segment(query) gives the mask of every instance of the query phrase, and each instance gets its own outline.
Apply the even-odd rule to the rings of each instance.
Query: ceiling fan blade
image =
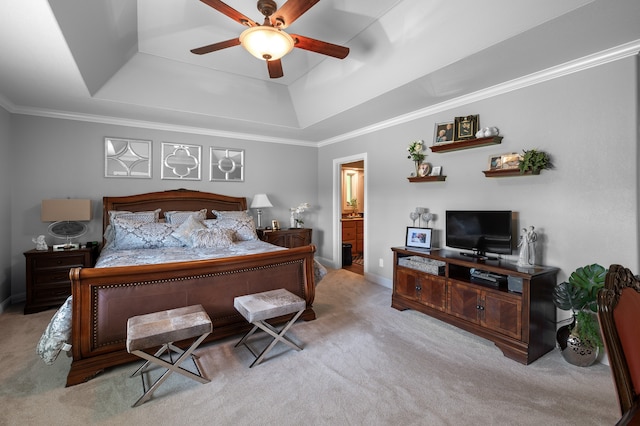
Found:
[[[270,17],[274,20],[274,25],[280,28],[286,28],[291,24],[320,0],[289,0]]]
[[[341,59],[344,59],[349,53],[349,48],[342,46],[318,40],[303,36],[292,34],[289,35],[294,39],[295,43],[294,47],[330,56]]]
[[[267,64],[270,78],[279,78],[283,76],[283,71],[282,64],[280,59],[267,61],[266,60]]]
[[[200,55],[209,53],[230,47],[236,46],[240,44],[239,38],[232,39],[208,45],[193,49],[190,49],[192,53]]]
[[[250,26],[251,27],[260,25],[247,17],[238,11],[219,0],[200,0],[204,3],[234,20],[238,22],[242,25]]]

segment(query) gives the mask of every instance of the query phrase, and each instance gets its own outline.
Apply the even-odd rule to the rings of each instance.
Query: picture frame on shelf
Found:
[[[447,122],[435,123],[434,138],[433,144],[436,145],[444,144],[453,142],[454,138],[454,122],[451,121]]]
[[[521,157],[520,158],[520,154],[516,153],[507,153],[501,155],[501,169],[518,169],[519,162]]]
[[[502,154],[498,154],[500,155],[493,155],[489,156],[489,170],[497,170],[502,168]]]
[[[440,166],[433,166],[431,170],[430,176],[440,176],[442,171],[442,167]]]
[[[407,226],[406,233],[405,246],[407,247],[427,249],[431,249],[431,245],[432,229],[430,228]]]
[[[431,166],[428,162],[424,162],[419,165],[417,172],[418,176],[419,177],[423,177],[428,176],[431,170]]]
[[[474,139],[479,127],[479,115],[468,115],[470,116],[459,117],[455,117],[454,122],[454,141],[459,141],[471,139]]]

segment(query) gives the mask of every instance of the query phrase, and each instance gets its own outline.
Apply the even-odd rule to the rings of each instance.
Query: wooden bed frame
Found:
[[[73,268],[70,272],[73,299],[72,318],[72,352],[73,358],[66,385],[70,386],[87,381],[106,368],[136,360],[125,348],[127,319],[132,316],[201,303],[213,321],[213,333],[208,337],[209,341],[240,333],[248,329],[249,323],[233,308],[233,299],[237,296],[284,288],[306,299],[307,308],[301,318],[312,321],[316,317],[312,307],[315,294],[314,271],[314,245],[258,254],[217,259],[156,265],[104,268]],[[242,211],[247,209],[246,199],[183,189],[128,196],[103,198],[103,231],[108,224],[108,212],[112,210],[145,211],[161,208],[162,212],[174,210],[193,211],[207,208],[209,218],[214,218],[210,210]]]

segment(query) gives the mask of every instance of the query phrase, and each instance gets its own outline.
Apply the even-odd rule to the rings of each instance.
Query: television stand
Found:
[[[552,292],[555,285],[558,268],[538,266],[527,268],[519,267],[514,263],[501,260],[489,262],[456,252],[436,249],[426,252],[403,247],[394,247],[394,265],[392,301],[391,306],[399,310],[413,309],[453,325],[491,341],[508,357],[524,364],[529,364],[553,349],[555,345],[556,308],[552,300]],[[472,278],[470,269],[479,269],[494,274],[505,275],[518,291],[509,291],[509,285],[501,282],[497,285],[486,284]],[[411,268],[411,262],[398,260],[414,256],[438,261],[445,266],[428,269]]]

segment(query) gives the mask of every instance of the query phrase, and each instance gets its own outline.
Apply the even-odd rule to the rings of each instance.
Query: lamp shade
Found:
[[[71,221],[91,221],[91,200],[87,199],[51,199],[49,200],[42,200],[41,207],[41,220],[44,222]]]
[[[294,45],[294,41],[292,37],[285,32],[272,27],[263,25],[249,28],[243,31],[239,38],[242,45],[246,50],[258,59],[269,60],[276,60],[281,58],[291,51]]]
[[[253,199],[250,207],[258,209],[262,208],[273,207],[273,206],[268,198],[266,194],[256,194]]]

